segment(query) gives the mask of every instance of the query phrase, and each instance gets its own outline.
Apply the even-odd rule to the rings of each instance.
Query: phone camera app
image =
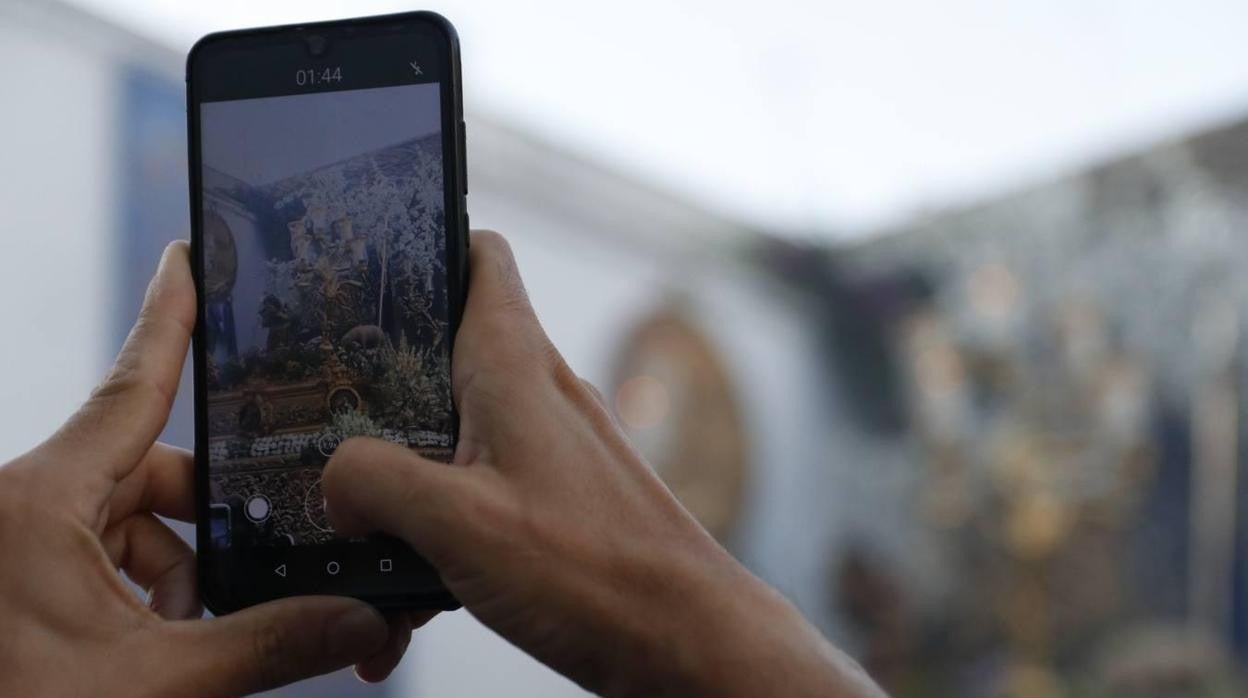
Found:
[[[209,102],[202,104],[203,198],[204,357],[211,503],[225,505],[229,526],[212,539],[218,545],[234,549],[325,544],[337,538],[324,513],[320,473],[341,442],[352,437],[375,437],[415,449],[425,457],[449,461],[453,453],[455,428],[450,386],[450,323],[448,299],[440,97],[436,83]]]

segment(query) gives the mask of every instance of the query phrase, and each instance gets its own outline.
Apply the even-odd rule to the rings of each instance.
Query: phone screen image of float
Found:
[[[322,469],[340,442],[354,436],[373,436],[410,447],[427,457],[449,461],[456,436],[450,386],[446,230],[440,94],[437,82],[199,103],[202,202],[202,314],[205,366],[210,542],[215,549],[240,551],[273,546],[315,546],[337,538],[326,518],[319,484]]]

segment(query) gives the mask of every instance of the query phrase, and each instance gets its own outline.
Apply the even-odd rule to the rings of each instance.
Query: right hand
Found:
[[[404,539],[438,569],[444,583],[475,617],[511,642],[590,691],[616,695],[878,695],[859,669],[820,637],[785,600],[743,568],[688,514],[630,445],[596,392],[573,373],[543,332],[530,305],[507,242],[494,232],[475,232],[470,256],[471,286],[454,353],[452,388],[462,422],[453,466],[425,460],[408,449],[376,439],[351,439],[340,446],[324,471],[323,488],[333,526],[348,536],[381,530]]]

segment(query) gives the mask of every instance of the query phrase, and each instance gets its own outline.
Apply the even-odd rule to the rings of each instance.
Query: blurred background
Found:
[[[625,427],[682,500],[739,559],[779,589],[897,696],[1019,697],[1236,696],[1248,692],[1248,452],[1244,329],[1248,318],[1248,4],[1238,1],[851,2],[638,1],[624,4],[483,1],[427,3],[456,23],[463,43],[472,221],[510,236],[540,319],[575,369],[603,389]],[[413,9],[397,2],[80,0],[0,0],[0,307],[5,409],[0,461],[20,453],[57,426],[97,382],[123,340],[164,243],[188,235],[183,60],[192,41],[212,30]],[[581,691],[512,648],[462,612],[444,614],[419,633],[394,680],[366,688],[345,672],[274,693],[283,696],[577,696]],[[165,438],[191,447],[189,384],[185,386]]]

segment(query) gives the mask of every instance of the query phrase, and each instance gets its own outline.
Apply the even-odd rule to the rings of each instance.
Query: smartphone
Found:
[[[337,536],[327,520],[319,478],[336,445],[353,436],[373,436],[404,445],[432,458],[449,461],[457,442],[457,420],[450,389],[452,347],[464,301],[468,231],[465,147],[458,41],[450,22],[431,12],[413,13],[217,33],[201,39],[188,55],[187,79],[193,270],[199,297],[193,347],[199,575],[204,604],[218,615],[279,597],[306,594],[350,595],[384,608],[454,608],[457,604],[432,567],[401,541],[380,535],[354,539]]]

